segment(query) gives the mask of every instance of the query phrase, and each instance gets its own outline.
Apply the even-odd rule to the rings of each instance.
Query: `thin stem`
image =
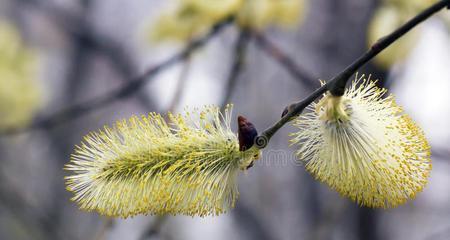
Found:
[[[251,36],[248,29],[242,29],[237,40],[235,44],[234,51],[234,55],[232,56],[233,62],[227,82],[225,90],[224,96],[221,103],[222,108],[228,104],[237,83],[237,81],[244,66],[246,54],[247,47]]]
[[[329,90],[334,96],[342,96],[345,91],[345,85],[352,75],[361,67],[372,59],[398,39],[422,22],[437,12],[449,6],[450,4],[450,0],[443,0],[436,3],[416,16],[399,28],[390,34],[376,42],[369,50],[346,68],[340,73],[327,83],[313,92],[313,93],[302,100],[287,107],[288,110],[278,122],[261,133],[255,140],[256,147],[265,148],[273,135],[288,122],[292,120],[301,113],[311,103],[320,96]]]
[[[130,97],[146,83],[155,77],[158,73],[185,59],[193,52],[206,44],[209,40],[220,32],[223,28],[231,23],[234,19],[233,17],[229,17],[214,25],[206,35],[193,41],[185,48],[178,53],[159,64],[149,69],[141,75],[135,78],[119,89],[113,90],[106,94],[73,106],[59,112],[48,117],[38,120],[26,128],[13,128],[0,131],[0,135],[12,135],[31,130],[43,128],[50,128],[62,123],[70,121],[80,117],[97,109],[108,105],[120,99],[124,99]]]

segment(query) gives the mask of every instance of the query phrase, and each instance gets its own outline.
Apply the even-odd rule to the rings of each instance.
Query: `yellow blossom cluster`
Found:
[[[242,26],[257,29],[261,29],[269,25],[294,26],[299,23],[304,13],[306,0],[210,0],[175,0],[179,2],[174,9],[162,15],[155,25],[151,30],[151,38],[155,40],[161,40],[172,39],[184,41],[203,33],[209,29],[213,24],[231,15],[235,16],[238,24]]]
[[[309,107],[309,111],[301,115],[293,124],[300,130],[293,134],[292,143],[300,147],[296,153],[305,164],[306,169],[317,179],[325,183],[338,192],[364,206],[382,208],[395,207],[415,197],[426,185],[431,170],[430,147],[422,131],[395,101],[392,95],[386,96],[386,89],[381,89],[376,86],[375,82],[362,76],[356,79],[342,97],[334,96],[327,94],[318,102]]]
[[[139,214],[181,214],[195,216],[218,215],[233,207],[238,195],[236,179],[240,170],[244,170],[259,157],[259,150],[255,147],[245,151],[240,151],[237,136],[230,130],[231,106],[227,107],[222,114],[218,107],[208,106],[201,110],[197,110],[181,115],[168,114],[169,123],[158,113],[151,113],[147,116],[133,117],[128,120],[118,121],[113,128],[105,127],[102,131],[94,132],[85,137],[83,142],[75,150],[70,163],[66,167],[72,174],[66,177],[67,188],[76,195],[72,198],[85,210],[94,210],[104,215],[111,216],[127,217]]]
[[[34,80],[36,76],[36,61],[35,56],[30,50],[25,48],[19,33],[13,26],[4,21],[0,21],[0,129],[23,127],[27,125],[31,120],[39,105],[40,93]]]

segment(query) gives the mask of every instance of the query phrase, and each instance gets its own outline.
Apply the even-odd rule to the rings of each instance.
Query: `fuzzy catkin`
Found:
[[[241,169],[245,169],[250,162],[258,158],[259,152],[256,147],[244,152],[239,151],[237,136],[230,130],[231,107],[227,107],[223,115],[217,107],[207,106],[203,110],[176,116],[169,113],[170,124],[166,122],[162,116],[156,113],[117,122],[113,128],[106,127],[101,131],[92,133],[85,137],[83,143],[76,148],[70,163],[65,168],[73,173],[66,178],[67,188],[76,195],[72,198],[85,210],[94,210],[104,215],[116,217],[127,217],[139,214],[181,214],[195,216],[218,215],[233,207],[238,195],[236,177]]]
[[[422,131],[403,110],[396,104],[393,95],[385,97],[386,89],[379,89],[374,82],[362,76],[356,79],[342,97],[337,97],[327,94],[318,102],[309,107],[309,112],[302,114],[293,124],[299,129],[293,135],[292,144],[298,146],[296,153],[305,164],[306,169],[317,179],[325,183],[338,192],[364,206],[385,208],[397,206],[416,196],[426,185],[431,170],[430,147]]]
[[[162,14],[150,31],[150,39],[158,41],[167,40],[172,40],[185,41],[204,33],[216,23],[230,16],[235,16],[238,24],[242,27],[260,30],[271,25],[275,25],[283,27],[293,27],[298,26],[303,19],[306,10],[307,0],[224,0],[216,1],[194,0],[178,0],[176,6],[170,11]]]

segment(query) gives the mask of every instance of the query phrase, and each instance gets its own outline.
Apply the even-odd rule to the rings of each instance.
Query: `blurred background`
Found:
[[[171,25],[160,20],[162,15],[180,6],[180,0],[106,0],[0,0],[0,209],[0,239],[262,239],[266,240],[283,239],[450,239],[450,130],[448,123],[450,119],[450,11],[444,11],[429,19],[398,42],[387,52],[363,68],[360,73],[369,74],[396,96],[398,101],[425,131],[432,148],[433,171],[428,185],[416,199],[394,209],[370,209],[358,206],[312,178],[294,158],[288,135],[294,128],[286,126],[274,136],[260,161],[239,179],[240,196],[236,208],[218,217],[140,216],[129,219],[107,219],[95,213],[82,212],[70,199],[72,194],[65,190],[63,166],[70,161],[70,154],[85,134],[121,119],[150,112],[182,111],[186,107],[232,102],[235,106],[234,113],[246,116],[261,131],[276,121],[287,104],[305,97],[320,84],[318,79],[328,80],[366,51],[370,43],[390,32],[434,1],[368,0],[303,0],[288,6],[293,12],[280,11],[260,22],[239,20],[221,28],[199,48],[189,48],[188,43],[207,34],[212,24],[202,20],[200,30],[190,30],[180,37],[183,19]],[[156,69],[144,79],[136,78],[186,48],[194,50],[178,57],[170,66]],[[252,0],[258,13],[272,9],[262,5],[265,0]],[[220,0],[202,0],[213,5]]]

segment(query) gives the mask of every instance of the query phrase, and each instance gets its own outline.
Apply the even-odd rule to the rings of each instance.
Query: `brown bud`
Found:
[[[285,108],[282,113],[281,117],[283,117],[291,111],[293,110],[293,109],[296,105],[296,103],[291,103],[293,104],[290,104],[286,107]]]
[[[258,134],[256,129],[255,126],[244,117],[242,116],[238,116],[238,131],[239,147],[240,151],[244,151],[249,149],[253,146],[255,138],[256,138]]]
[[[294,110],[294,109],[297,105],[297,103],[293,103],[291,104],[290,104],[286,107],[284,109],[281,116],[282,118],[287,114]],[[298,115],[297,116],[293,116],[290,120],[291,120],[297,117]]]

